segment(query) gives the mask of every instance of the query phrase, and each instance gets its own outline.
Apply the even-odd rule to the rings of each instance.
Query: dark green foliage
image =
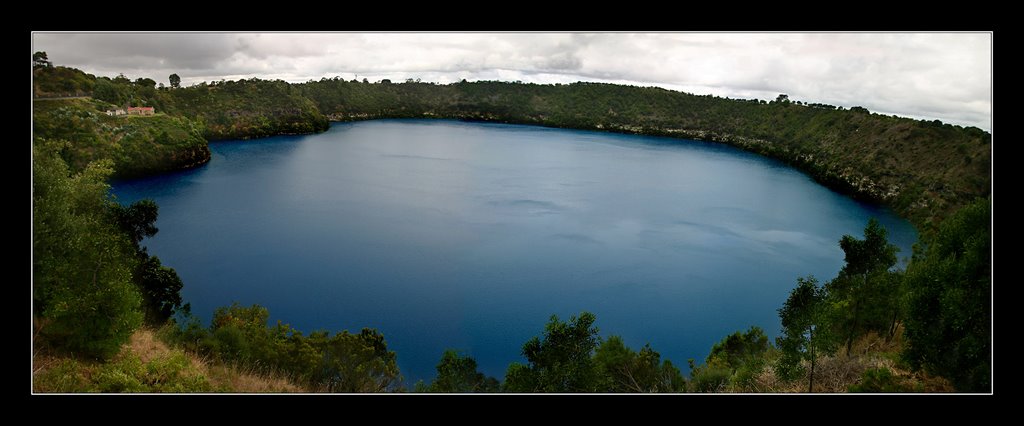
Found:
[[[472,357],[460,355],[457,351],[449,349],[445,351],[440,362],[436,365],[437,377],[428,385],[417,384],[417,391],[422,392],[451,393],[491,393],[498,392],[500,388],[499,383],[495,378],[486,376],[477,370],[477,363]]]
[[[812,276],[805,278],[798,278],[798,284],[791,292],[783,307],[778,310],[782,326],[782,335],[776,339],[776,343],[782,354],[775,371],[780,377],[791,380],[803,372],[800,362],[805,359],[810,361],[810,368],[808,392],[813,392],[814,369],[817,356],[828,354],[834,349],[823,326],[825,291],[817,285],[817,280]]]
[[[774,350],[762,329],[753,325],[745,332],[738,331],[724,338],[713,346],[703,365],[697,366],[693,359],[689,360],[692,390],[697,392],[756,391],[754,384],[755,377],[761,373],[767,362],[769,352]]]
[[[96,77],[77,69],[47,64],[46,66],[33,68],[34,96],[41,97],[52,97],[85,96],[93,91]]]
[[[681,392],[686,390],[686,383],[679,369],[675,367],[669,360],[661,361],[660,354],[652,349],[649,344],[644,346],[639,353],[627,347],[619,336],[611,336],[598,347],[593,358],[601,380],[598,386],[598,390],[604,392]]]
[[[527,358],[528,364],[512,363],[507,370],[503,391],[511,392],[676,392],[685,391],[686,383],[679,370],[668,360],[662,361],[660,354],[647,345],[638,352],[628,348],[619,336],[612,336],[602,343],[597,335],[598,331],[593,325],[596,316],[588,312],[583,312],[578,316],[571,317],[569,322],[562,322],[553,315],[546,326],[544,336],[531,338],[523,347],[523,355]]]
[[[155,256],[144,256],[137,269],[138,274],[135,280],[141,293],[147,322],[151,324],[161,324],[168,320],[178,310],[188,310],[188,305],[182,306],[182,300],[180,293],[183,283],[174,269],[161,265],[160,259]]]
[[[907,302],[908,307],[905,329],[907,343],[903,356],[915,367],[949,379],[959,392],[986,392],[991,390],[991,212],[991,201],[987,198],[977,200],[952,216],[942,224],[938,233],[921,255],[916,255],[906,272]]]
[[[136,85],[143,89],[152,89],[156,87],[156,81],[149,78],[138,78],[135,82]]]
[[[880,368],[866,370],[862,375],[859,383],[849,387],[847,392],[856,393],[892,393],[923,392],[923,386],[914,387],[907,384],[896,376],[887,368],[882,367]]]
[[[383,392],[397,390],[401,380],[396,362],[396,354],[392,351],[388,351],[382,334],[373,329],[365,328],[358,334],[350,334],[346,330],[329,338],[322,345],[322,359],[317,372],[313,377],[314,383],[325,386],[329,392]]]
[[[37,140],[33,152],[33,296],[36,327],[40,337],[47,343],[75,354],[104,358],[113,355],[141,323],[140,296],[132,281],[132,274],[135,264],[131,242],[118,228],[109,213],[113,204],[105,180],[111,172],[109,160],[91,164],[73,175],[57,153],[65,144]]]
[[[121,229],[125,231],[135,244],[139,244],[143,238],[154,236],[159,230],[155,226],[155,222],[158,216],[158,207],[154,200],[145,199],[136,202],[127,207],[123,207],[119,205],[113,206],[113,213]]]
[[[773,349],[768,338],[760,327],[752,326],[745,332],[738,331],[728,336],[713,346],[705,362],[707,366],[715,368],[724,368],[730,371],[730,383],[736,390],[746,390],[752,385],[754,377],[761,372],[765,364],[766,354]]]
[[[896,254],[899,249],[887,241],[887,231],[875,218],[871,218],[864,230],[864,239],[860,240],[845,234],[839,242],[845,254],[845,264],[837,277],[826,285],[829,297],[827,302],[832,306],[829,321],[836,336],[845,336],[847,356],[849,355],[853,340],[867,331],[872,330],[883,333],[892,331],[899,304],[902,282],[900,274],[888,270],[896,264]]]
[[[146,198],[126,207],[115,205],[111,207],[111,213],[118,225],[134,244],[137,266],[134,272],[133,280],[139,289],[143,299],[143,306],[148,324],[162,324],[174,314],[176,310],[182,308],[182,300],[180,294],[183,284],[173,268],[162,266],[157,256],[150,256],[140,243],[145,238],[154,236],[158,231],[155,225],[158,215],[158,205],[153,201]]]
[[[596,317],[588,312],[583,312],[578,316],[572,316],[568,322],[562,322],[554,315],[550,318],[542,338],[534,337],[523,345],[523,354],[529,363],[525,365],[515,363],[510,366],[506,374],[505,390],[513,392],[596,392],[599,379],[595,364],[591,357],[598,343],[597,328],[592,326]]]
[[[209,160],[210,152],[199,124],[186,118],[161,115],[149,117],[116,117],[108,116],[102,112],[115,106],[95,100],[71,99],[38,101],[34,103],[33,127],[35,136],[51,139],[73,140],[59,152],[74,172],[80,170],[87,164],[98,159],[110,159],[114,161],[115,177],[125,178],[197,166]]]
[[[110,79],[104,78],[99,78],[95,81],[93,96],[96,99],[104,101],[117,106],[122,106],[128,103],[132,96],[128,85],[120,85],[113,83]]]
[[[691,369],[691,379],[692,383],[691,388],[694,392],[705,393],[713,393],[724,392],[727,388],[733,373],[728,368],[709,366],[705,366]]]
[[[330,126],[327,120],[310,100],[302,96],[298,88],[280,80],[270,81],[253,78],[248,80],[203,83],[176,90],[159,92],[160,99],[168,113],[181,115],[203,123],[205,137],[209,139],[244,139],[285,134],[297,134],[324,131]]]
[[[48,59],[46,52],[42,51],[38,51],[33,54],[33,68],[47,68],[52,67],[52,63]]]
[[[761,327],[751,326],[745,333],[735,332],[714,345],[706,360],[707,364],[720,364],[736,370],[751,361],[762,356],[771,347],[768,339]]]
[[[171,74],[169,77],[169,83],[171,88],[180,88],[180,84],[181,80],[179,76],[176,74]]]
[[[258,305],[243,307],[236,303],[228,307],[217,308],[209,328],[204,329],[196,319],[184,314],[182,323],[165,328],[161,333],[165,338],[186,348],[227,361],[236,361],[257,369],[270,370],[286,373],[301,381],[330,392],[383,392],[400,390],[402,381],[394,352],[388,350],[383,335],[375,330],[366,328],[356,335],[345,331],[332,336],[327,332],[314,332],[307,336],[281,322],[268,327],[269,311]]]
[[[849,235],[844,235],[840,241],[840,246],[843,250],[845,255],[844,260],[846,265],[841,269],[840,274],[860,276],[881,269],[888,269],[896,264],[896,254],[899,250],[897,246],[887,243],[887,231],[875,218],[871,218],[865,228],[864,233],[864,240],[859,240]]]

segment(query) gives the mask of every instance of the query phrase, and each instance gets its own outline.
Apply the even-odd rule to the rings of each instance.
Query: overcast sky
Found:
[[[53,64],[75,67],[97,75],[115,76],[121,72],[130,78],[148,77],[167,85],[167,75],[178,73],[184,86],[203,81],[256,77],[297,82],[330,77],[401,81],[411,77],[445,84],[463,79],[561,83],[593,81],[656,86],[698,94],[770,100],[784,92],[793,100],[848,106],[863,106],[874,112],[932,119],[991,130],[992,76],[992,36],[988,33],[517,33],[38,33],[33,35],[33,51],[46,51]]]

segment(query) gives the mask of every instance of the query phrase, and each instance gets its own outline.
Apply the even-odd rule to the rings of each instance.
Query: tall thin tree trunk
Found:
[[[846,356],[849,357],[851,352],[852,345],[852,341],[854,337],[858,322],[859,318],[859,311],[858,307],[859,301],[855,301],[854,308],[854,314],[853,321],[848,332],[848,336],[846,344]]]
[[[897,324],[898,310],[894,308],[891,323],[890,322],[889,332],[886,338],[887,344],[894,336],[897,328]]]
[[[858,324],[859,316],[859,306],[860,298],[858,293],[863,292],[867,284],[867,276],[865,273],[863,277],[863,282],[859,292],[855,290],[852,293],[854,297],[854,307],[853,305],[854,314],[853,321],[849,329],[846,348],[846,356],[849,357],[851,352],[852,345],[852,341],[855,335]]]
[[[809,388],[808,393],[813,393],[813,383],[815,364],[815,358],[813,337],[814,331],[813,332],[813,325],[810,330],[810,337],[809,342],[810,350],[811,366],[809,380]]]

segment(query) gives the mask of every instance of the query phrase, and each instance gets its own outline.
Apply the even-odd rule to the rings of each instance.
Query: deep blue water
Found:
[[[703,361],[712,344],[731,332],[759,324],[772,338],[779,333],[777,311],[800,276],[813,274],[823,282],[835,276],[844,261],[838,242],[843,234],[861,235],[869,216],[878,217],[905,257],[917,235],[910,224],[884,209],[859,203],[816,184],[807,176],[780,163],[718,144],[672,139],[511,125],[419,120],[382,120],[334,125],[323,134],[211,143],[212,161],[199,169],[115,184],[114,192],[123,204],[150,197],[160,204],[159,233],[144,243],[184,280],[183,297],[206,324],[215,308],[235,302],[268,306],[272,321],[279,319],[303,331],[377,328],[383,332],[408,383],[430,378],[444,348],[458,348],[475,357],[484,373],[503,379],[508,363],[521,360],[521,344],[541,332],[552,313],[563,319],[585,310],[595,313],[601,336],[620,335],[637,350],[646,342],[685,371],[687,358]]]

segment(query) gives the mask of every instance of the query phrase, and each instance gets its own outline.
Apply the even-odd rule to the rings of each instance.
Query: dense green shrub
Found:
[[[698,369],[692,373],[691,379],[692,383],[691,388],[693,391],[702,393],[719,392],[726,391],[732,376],[732,371],[728,368],[709,366]]]
[[[102,358],[114,355],[142,321],[141,298],[133,282],[131,273],[135,266],[131,241],[117,228],[111,214],[113,202],[110,198],[105,180],[111,172],[109,160],[92,163],[79,173],[73,174],[57,153],[63,144],[38,140],[33,151],[33,292],[34,312],[40,336],[48,343],[76,354]]]
[[[923,385],[911,386],[896,376],[888,368],[882,367],[881,368],[869,369],[863,372],[859,383],[849,387],[848,391],[852,393],[890,393],[923,392]]]
[[[477,370],[477,363],[472,357],[460,355],[457,351],[449,349],[445,351],[436,367],[437,376],[429,385],[419,381],[414,389],[418,392],[451,393],[463,393],[498,392],[501,388],[496,378],[486,376]]]
[[[269,310],[258,305],[244,307],[235,303],[230,306],[216,309],[209,328],[203,328],[195,318],[182,314],[173,324],[162,328],[160,335],[172,342],[224,361],[238,362],[260,370],[286,373],[317,388],[321,388],[330,392],[379,392],[400,390],[402,379],[397,364],[396,353],[388,350],[383,335],[376,330],[365,328],[356,335],[345,331],[333,335],[320,331],[305,336],[299,331],[279,322],[273,326],[268,326]]]
[[[914,258],[906,271],[907,303],[908,309],[905,330],[907,342],[903,357],[913,366],[949,379],[960,392],[988,392],[991,387],[991,199],[977,199],[942,224],[938,233],[923,252]]]

